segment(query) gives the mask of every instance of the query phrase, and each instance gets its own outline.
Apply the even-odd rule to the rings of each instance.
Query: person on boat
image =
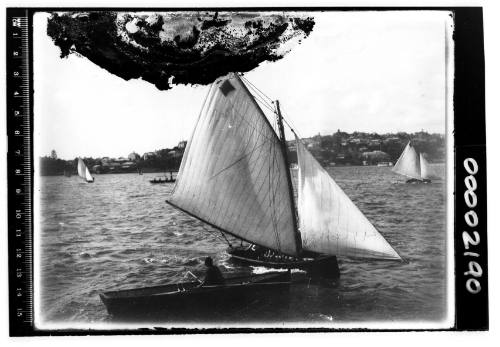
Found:
[[[205,260],[205,265],[207,268],[205,275],[204,281],[202,282],[201,286],[215,285],[219,285],[224,284],[224,278],[221,272],[218,267],[213,264],[213,261],[211,257],[207,257]]]

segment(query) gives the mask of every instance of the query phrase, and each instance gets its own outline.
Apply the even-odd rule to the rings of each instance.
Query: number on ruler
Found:
[[[19,27],[20,29],[21,25],[21,21],[20,18],[13,18],[12,21],[12,26],[15,27]]]

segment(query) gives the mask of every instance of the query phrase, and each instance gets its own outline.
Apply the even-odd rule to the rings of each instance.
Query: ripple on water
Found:
[[[211,255],[225,272],[241,272],[246,270],[229,260],[225,251],[227,245],[202,223],[171,207],[163,201],[174,185],[159,187],[149,184],[147,175],[122,174],[118,175],[97,175],[94,185],[76,184],[76,177],[43,177],[41,194],[42,226],[41,231],[42,311],[45,318],[52,321],[107,322],[109,318],[98,297],[100,291],[113,290],[171,283],[188,280],[187,269],[200,276],[204,271],[203,258]],[[339,185],[409,263],[367,261],[339,258],[342,278],[332,286],[298,285],[291,289],[289,309],[282,317],[292,321],[330,322],[343,321],[440,319],[445,306],[445,217],[444,180],[427,185],[409,185],[385,167],[334,167],[329,170]],[[263,304],[260,313],[263,319],[270,316],[275,307]]]

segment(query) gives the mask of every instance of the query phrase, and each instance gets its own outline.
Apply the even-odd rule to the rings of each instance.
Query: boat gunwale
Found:
[[[198,287],[199,282],[193,282],[182,282],[150,287],[135,288],[104,292],[100,292],[99,295],[102,299],[110,300],[119,299],[147,297],[159,294],[176,294],[186,292],[191,292],[195,289],[202,289],[229,288],[239,286],[243,286],[266,284],[279,284],[292,283],[288,281],[259,282],[251,281],[219,285],[215,285]],[[174,287],[185,286],[195,286],[188,289],[168,292],[151,294],[151,290],[159,289],[163,287],[166,289],[169,287],[176,288]],[[286,272],[275,272],[271,273],[268,273],[253,275],[253,278],[260,278],[264,279],[267,277],[271,278],[286,275]],[[235,281],[239,279],[251,279],[251,276],[236,276],[238,277],[227,278],[226,281]],[[140,295],[141,291],[144,295]]]
[[[203,286],[181,291],[161,293],[148,295],[148,296],[153,296],[157,297],[176,294],[183,293],[189,293],[210,292],[219,289],[231,289],[241,287],[269,286],[270,285],[282,285],[291,284],[291,281],[277,281],[275,282],[262,282],[254,283],[250,282],[234,284],[222,285]]]

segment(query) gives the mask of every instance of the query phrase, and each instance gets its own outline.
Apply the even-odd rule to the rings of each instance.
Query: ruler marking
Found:
[[[14,136],[8,136],[8,165],[9,185],[8,189],[9,203],[9,276],[11,305],[10,310],[11,334],[16,335],[26,334],[33,331],[33,305],[32,260],[33,256],[32,237],[32,203],[31,174],[32,170],[31,147],[31,105],[30,101],[32,93],[30,79],[31,66],[30,57],[30,19],[28,10],[7,9],[7,89],[8,93],[7,106],[7,120],[9,128],[14,130]]]

